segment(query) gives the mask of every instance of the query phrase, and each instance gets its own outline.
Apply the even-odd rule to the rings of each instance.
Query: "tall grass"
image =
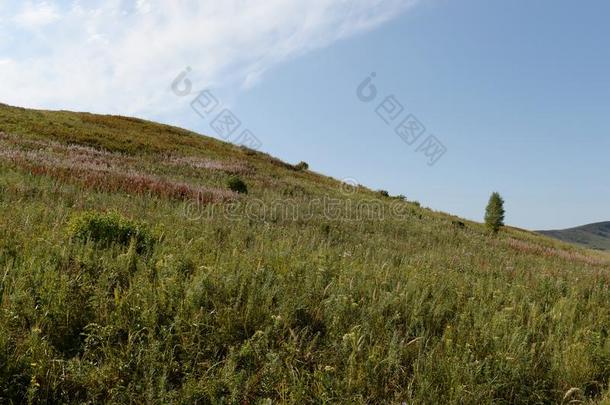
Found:
[[[344,215],[331,219],[318,208],[306,218],[253,214],[248,202],[255,198],[269,205],[286,196],[305,212],[311,199],[325,195],[347,199],[370,198],[375,192],[360,190],[354,195],[342,196],[340,184],[307,171],[297,172],[252,154],[247,162],[253,170],[238,172],[248,185],[249,194],[232,206],[231,216],[202,204],[202,218],[192,216],[192,201],[167,198],[161,194],[87,187],[80,182],[31,171],[0,158],[0,402],[5,403],[361,403],[563,403],[609,401],[610,355],[609,261],[607,255],[571,247],[511,228],[494,239],[481,225],[468,222],[456,227],[454,218],[403,202],[409,215],[353,220]],[[93,237],[74,238],[67,225],[78,212],[115,212],[128,223],[146,226],[163,236],[146,253],[127,243],[98,243]],[[207,168],[178,166],[173,173],[187,184],[221,187],[232,173]],[[42,113],[45,124],[82,120],[105,128],[152,124],[78,115]],[[163,160],[138,156],[135,164],[116,155],[117,164],[134,164],[146,175],[165,173]],[[109,154],[124,151],[122,139],[101,140]],[[184,158],[225,160],[222,156],[203,155]],[[20,121],[10,125],[14,128],[38,126]],[[385,198],[379,203],[386,208],[397,201]],[[239,155],[243,151],[227,152],[227,162]]]

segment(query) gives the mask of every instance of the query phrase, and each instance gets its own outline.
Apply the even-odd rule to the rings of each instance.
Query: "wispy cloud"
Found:
[[[0,37],[4,43],[0,43],[0,76],[4,80],[0,90],[0,101],[13,104],[40,107],[77,109],[113,113],[146,115],[168,109],[168,84],[187,65],[193,67],[197,82],[215,86],[231,85],[248,86],[254,84],[271,68],[287,60],[378,26],[396,16],[414,4],[417,0],[236,0],[215,1],[175,0],[99,0],[83,2],[77,0],[70,2],[20,1],[0,8]]]
[[[60,16],[54,6],[44,1],[36,3],[32,3],[31,1],[26,1],[19,12],[15,16],[14,21],[17,25],[29,29],[36,29],[50,24],[58,20]]]

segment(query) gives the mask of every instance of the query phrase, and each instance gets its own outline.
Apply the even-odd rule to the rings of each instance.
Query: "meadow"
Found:
[[[610,403],[610,257],[514,228],[505,228],[496,236],[489,234],[483,225],[425,208],[413,201],[344,183],[262,153],[216,141],[181,129],[130,118],[66,112],[33,111],[0,105],[0,403],[241,403],[394,403],[423,404],[458,403]],[[247,184],[247,192],[233,190],[227,185],[235,176]]]

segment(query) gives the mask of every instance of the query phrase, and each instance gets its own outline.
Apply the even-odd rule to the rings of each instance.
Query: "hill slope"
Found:
[[[601,222],[563,230],[538,231],[539,233],[565,242],[577,244],[593,249],[602,250],[610,250],[610,222]]]
[[[129,118],[66,112],[36,111],[0,105],[0,402],[252,403],[267,400],[283,403],[492,403],[561,402],[609,399],[610,361],[609,256],[558,242],[529,232],[508,228],[491,238],[482,226],[360,187],[354,188],[307,170],[301,170],[269,156],[172,127]],[[248,194],[231,191],[228,180],[236,176],[247,185]]]

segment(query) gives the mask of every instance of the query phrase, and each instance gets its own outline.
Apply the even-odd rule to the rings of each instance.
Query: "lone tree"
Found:
[[[486,209],[485,218],[485,222],[487,227],[495,234],[499,231],[502,226],[504,226],[504,218],[505,214],[504,205],[504,201],[498,192],[494,192],[491,196],[488,204]]]

